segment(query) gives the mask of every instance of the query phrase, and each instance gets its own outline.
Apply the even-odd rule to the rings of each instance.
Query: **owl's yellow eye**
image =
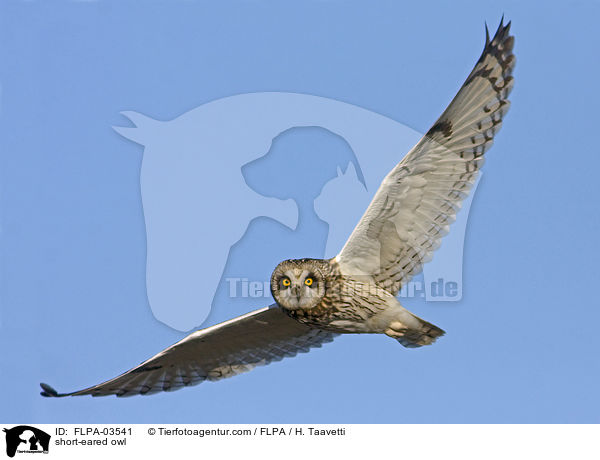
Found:
[[[311,277],[305,279],[305,285],[307,286],[311,286],[313,283],[313,278],[309,278]]]
[[[290,279],[286,277],[282,280],[282,284],[284,287],[288,287],[292,284],[291,283]]]

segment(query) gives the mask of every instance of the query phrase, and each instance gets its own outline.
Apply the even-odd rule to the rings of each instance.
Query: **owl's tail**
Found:
[[[397,340],[399,343],[408,348],[415,348],[434,343],[437,338],[444,335],[445,331],[438,327],[418,317],[407,311],[404,311],[410,315],[410,320],[406,321],[396,321],[391,323],[385,333],[389,336]]]

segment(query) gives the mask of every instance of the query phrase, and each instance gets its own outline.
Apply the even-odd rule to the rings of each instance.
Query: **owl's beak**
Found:
[[[300,287],[298,286],[294,286],[291,288],[291,292],[292,296],[295,296],[298,301],[300,301],[301,293]]]

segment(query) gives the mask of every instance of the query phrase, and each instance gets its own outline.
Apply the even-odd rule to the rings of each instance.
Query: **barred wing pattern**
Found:
[[[507,98],[513,86],[512,72],[516,62],[513,53],[514,37],[509,34],[510,22],[504,26],[502,20],[491,42],[486,26],[486,45],[474,68],[455,97],[441,116],[418,143],[386,177],[364,215],[337,258],[343,272],[352,275],[365,275],[374,278],[377,283],[394,295],[416,274],[420,272],[423,264],[429,261],[454,220],[462,201],[467,195],[484,161],[483,155],[490,147],[510,104]]]
[[[277,306],[273,305],[193,333],[134,368],[113,379],[86,389],[69,393],[59,393],[47,384],[41,384],[43,396],[54,397],[88,395],[96,396],[115,395],[122,397],[176,390],[185,386],[195,385],[206,380],[213,381],[229,377],[284,358],[307,352],[312,348],[319,347],[324,343],[332,341],[337,334],[307,327],[289,317]]]

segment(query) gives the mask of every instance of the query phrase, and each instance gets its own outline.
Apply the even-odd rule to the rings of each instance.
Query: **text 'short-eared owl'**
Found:
[[[62,394],[46,384],[41,384],[44,396],[91,395],[95,396],[108,395],[127,396],[173,390],[207,380],[219,380],[319,346],[342,333],[380,333],[388,335],[408,348],[431,344],[444,333],[441,329],[417,317],[402,307],[396,297],[400,290],[432,256],[449,227],[482,166],[484,153],[491,145],[509,107],[508,96],[512,88],[515,58],[512,52],[515,37],[509,35],[510,24],[501,23],[492,41],[487,33],[484,51],[452,102],[420,141],[384,179],[365,213],[341,251],[335,258],[327,260],[305,259],[283,261],[277,266],[271,278],[271,290],[277,304],[195,332],[136,367],[113,379],[80,391]]]

